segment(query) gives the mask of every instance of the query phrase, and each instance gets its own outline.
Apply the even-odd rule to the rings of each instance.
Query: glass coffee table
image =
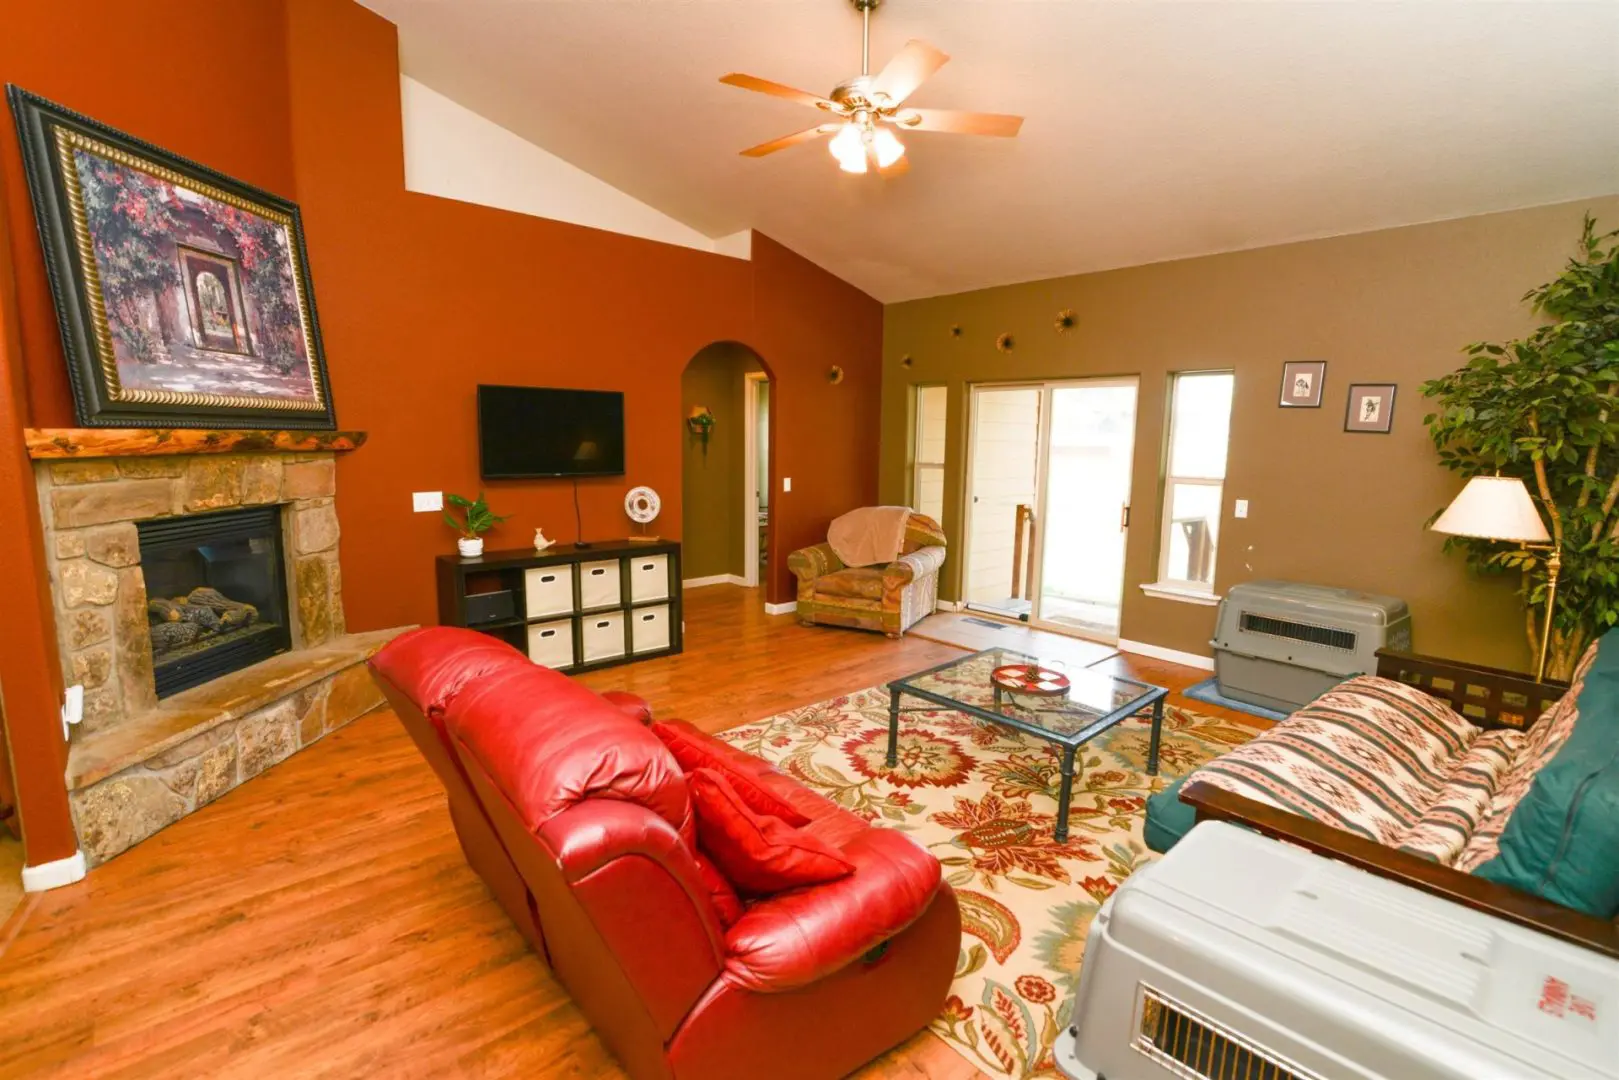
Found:
[[[1059,808],[1054,836],[1060,842],[1066,840],[1076,752],[1088,742],[1126,720],[1151,708],[1151,736],[1146,771],[1157,775],[1165,688],[999,648],[968,655],[889,683],[890,713],[886,764],[896,766],[901,697],[911,697],[1012,728],[1056,744],[1062,748]],[[1039,692],[1007,691],[991,679],[991,672],[1012,665],[1030,665],[1060,677],[1049,680],[1047,689]],[[1067,679],[1066,692],[1057,692],[1048,685]]]

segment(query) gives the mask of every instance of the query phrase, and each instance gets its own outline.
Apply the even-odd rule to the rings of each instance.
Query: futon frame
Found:
[[[1196,809],[1198,821],[1221,820],[1238,823],[1261,833],[1500,918],[1619,959],[1619,925],[1376,842],[1204,782],[1186,784],[1179,798]],[[1568,690],[1566,682],[1538,681],[1525,674],[1388,650],[1378,651],[1378,675],[1411,685],[1443,702],[1481,728],[1525,729]]]

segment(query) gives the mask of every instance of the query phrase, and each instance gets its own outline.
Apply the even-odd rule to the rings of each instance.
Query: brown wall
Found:
[[[696,434],[687,430],[682,447],[682,498],[684,521],[681,570],[686,579],[746,573],[743,534],[746,448],[745,413],[746,373],[762,370],[757,358],[747,348],[730,343],[715,343],[695,355],[682,374],[682,416],[689,416],[693,406],[706,406],[715,418],[706,447]]]
[[[779,499],[774,545],[819,537],[832,516],[874,498],[882,309],[876,301],[761,235],[750,262],[404,191],[396,32],[390,24],[348,0],[145,0],[138,4],[85,0],[69,4],[20,4],[0,37],[0,77],[301,204],[339,422],[370,433],[370,443],[340,461],[338,509],[344,535],[347,624],[355,631],[434,619],[432,556],[453,550],[453,535],[435,515],[410,512],[410,491],[478,489],[473,402],[477,382],[612,388],[626,392],[627,475],[580,483],[586,536],[624,536],[623,492],[647,483],[665,496],[658,533],[681,536],[679,374],[693,354],[713,340],[745,341],[763,356],[776,378],[780,464],[797,466],[794,493]],[[0,365],[21,390],[3,437],[15,455],[18,425],[71,426],[73,417],[62,355],[14,134],[0,138],[0,196],[17,274],[18,345],[0,353]],[[556,536],[572,536],[571,487],[558,481],[487,484],[490,503],[513,519],[491,535],[492,546],[526,546],[537,524]],[[19,772],[30,745],[48,743],[59,687],[47,663],[12,678],[0,667]],[[157,58],[174,56],[175,27],[199,27],[231,45],[230,76],[180,103]],[[767,585],[772,600],[791,598],[789,575],[779,568]],[[822,375],[835,362],[852,373],[843,387],[829,388]],[[808,449],[821,437],[838,448],[825,457]],[[49,625],[29,625],[28,631],[49,643]]]
[[[1461,485],[1438,464],[1422,423],[1421,382],[1460,365],[1463,344],[1524,334],[1534,323],[1519,297],[1573,254],[1583,212],[1592,211],[1611,227],[1619,224],[1617,197],[1038,282],[892,305],[885,310],[881,490],[885,503],[907,499],[911,386],[945,382],[950,387],[944,527],[960,551],[967,387],[972,382],[1135,374],[1141,378],[1121,637],[1207,656],[1215,609],[1145,596],[1137,585],[1155,580],[1168,375],[1175,371],[1230,367],[1237,375],[1216,591],[1259,577],[1300,580],[1394,594],[1411,604],[1416,647],[1421,651],[1522,668],[1528,664],[1521,611],[1510,581],[1473,579],[1422,525]],[[1342,431],[1350,382],[1397,382],[1393,432],[1385,436]],[[1328,361],[1322,408],[1283,411],[1277,404],[1284,360]],[[1057,312],[1073,307],[1078,326],[1061,336],[1053,329]],[[945,565],[944,595],[956,597],[960,560]],[[1251,501],[1246,521],[1230,515],[1235,497]],[[996,336],[1013,333],[1013,352],[997,352]]]

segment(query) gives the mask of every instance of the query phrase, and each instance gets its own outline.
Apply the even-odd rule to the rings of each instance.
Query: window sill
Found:
[[[1222,597],[1212,592],[1199,590],[1177,584],[1160,582],[1139,585],[1140,589],[1147,595],[1152,597],[1203,606],[1216,606]]]

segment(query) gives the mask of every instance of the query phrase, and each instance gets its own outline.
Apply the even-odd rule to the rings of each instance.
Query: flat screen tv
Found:
[[[477,388],[481,477],[489,479],[553,478],[623,475],[625,466],[623,402],[622,392],[483,385]]]

